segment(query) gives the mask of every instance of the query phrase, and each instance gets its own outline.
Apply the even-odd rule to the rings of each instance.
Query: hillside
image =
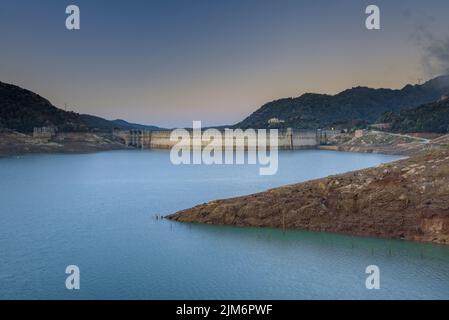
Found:
[[[52,105],[49,101],[38,95],[32,92],[13,85],[0,82],[0,128],[6,128],[25,133],[32,132],[34,127],[38,127],[52,125],[56,126],[63,131],[86,131],[88,128],[81,120],[78,114],[61,110]]]
[[[94,128],[100,130],[110,130],[114,129],[129,130],[164,130],[155,126],[151,126],[132,123],[126,122],[128,121],[117,119],[119,120],[107,120],[103,118],[91,115],[81,114],[80,117],[81,121],[89,127]]]
[[[75,132],[98,131],[109,131],[115,128],[127,130],[132,129],[140,129],[155,130],[159,128],[155,127],[129,123],[123,120],[118,120],[110,121],[96,116],[88,115],[83,115],[73,112],[68,112],[60,109],[51,104],[48,100],[35,93],[17,86],[0,82],[0,129],[9,129],[24,133],[31,133],[34,127],[51,126],[57,126],[59,131],[66,132],[71,131]]]
[[[319,146],[319,149],[351,152],[374,153],[386,154],[403,155],[407,156],[415,154],[418,152],[435,146],[432,140],[411,136],[379,131],[367,131],[360,137],[355,136],[352,134],[344,134],[338,135],[329,139],[327,144]]]
[[[119,119],[110,121],[114,124],[116,128],[119,128],[125,130],[132,130],[130,129],[139,130],[154,130],[152,131],[159,130],[167,130],[165,129],[160,127],[149,125],[145,125],[127,122],[127,121]]]
[[[244,120],[234,126],[241,128],[264,128],[269,127],[268,120],[275,118],[285,121],[275,127],[314,128],[339,127],[351,127],[361,124],[373,122],[386,112],[416,107],[420,105],[436,101],[449,92],[449,76],[442,76],[429,81],[421,85],[408,85],[399,90],[385,89],[375,89],[364,87],[358,87],[346,90],[336,95],[331,95],[307,93],[299,97],[282,99],[267,103]]]
[[[402,110],[399,112],[389,112],[383,115],[378,121],[382,123],[389,123],[391,126],[390,130],[394,132],[428,132],[445,134],[449,132],[449,99],[445,99],[440,101],[420,106],[416,108]]]

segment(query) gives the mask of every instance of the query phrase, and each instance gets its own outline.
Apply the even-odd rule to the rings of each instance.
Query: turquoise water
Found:
[[[449,298],[449,247],[443,246],[298,231],[195,225],[184,224],[156,219],[156,215],[163,215],[210,200],[251,193],[282,185],[375,165],[395,159],[388,155],[358,154],[311,150],[312,151],[281,152],[278,175],[272,176],[258,176],[258,166],[172,166],[168,151],[119,151],[78,155],[41,155],[0,159],[0,298],[58,299],[312,299],[445,298]],[[65,288],[65,267],[76,264],[81,270],[81,290],[71,292]],[[380,290],[366,290],[365,285],[365,267],[376,264],[380,269]]]

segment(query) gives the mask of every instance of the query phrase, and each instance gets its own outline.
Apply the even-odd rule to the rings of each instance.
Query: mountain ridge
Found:
[[[9,129],[24,133],[31,133],[35,127],[52,126],[56,126],[61,131],[72,131],[76,132],[97,131],[117,129],[129,130],[134,129],[159,130],[160,128],[153,126],[131,123],[121,119],[113,120],[109,120],[93,115],[81,114],[71,111],[65,111],[53,105],[50,101],[36,93],[16,85],[5,83],[0,81],[0,129]]]
[[[441,96],[449,93],[449,75],[443,75],[430,80],[423,84],[413,85],[409,84],[400,89],[381,88],[377,89],[359,86],[344,90],[334,95],[313,93],[305,93],[298,97],[282,98],[266,103],[242,121],[238,123],[233,127],[246,128],[291,127],[308,129],[313,128],[342,127],[346,128],[374,122],[385,112],[396,111],[406,108],[411,108],[438,100]],[[274,118],[278,119],[282,122],[270,125],[268,121]]]

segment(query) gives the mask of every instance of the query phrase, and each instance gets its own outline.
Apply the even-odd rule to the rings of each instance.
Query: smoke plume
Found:
[[[420,47],[422,52],[422,64],[425,72],[430,76],[445,75],[449,75],[449,35],[442,37],[436,36],[425,27],[421,25],[417,28],[417,32],[414,33],[414,39]]]

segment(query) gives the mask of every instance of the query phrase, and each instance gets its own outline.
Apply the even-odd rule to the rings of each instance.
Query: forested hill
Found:
[[[360,123],[371,123],[375,121],[383,114],[390,111],[398,111],[405,108],[412,108],[424,104],[436,101],[449,92],[449,76],[440,76],[421,85],[408,85],[399,90],[387,89],[374,89],[366,87],[357,87],[347,90],[335,95],[317,94],[307,93],[299,97],[282,99],[271,102],[264,105],[240,123],[236,124],[235,127],[246,128],[265,128],[270,127],[268,121],[274,117],[284,122],[273,126],[280,127],[309,128],[344,127],[350,127]]]
[[[436,102],[420,106],[416,108],[409,109],[405,109],[399,112],[389,112],[383,115],[379,120],[379,122],[391,124],[391,131],[396,132],[423,132],[440,133],[444,134],[449,133],[449,99],[446,99]]]
[[[13,85],[0,82],[0,128],[6,128],[26,133],[32,132],[34,127],[52,125],[56,126],[61,130],[72,130],[76,131],[89,129],[80,119],[79,115],[73,112],[67,112],[57,108],[44,98],[32,92]]]
[[[152,126],[147,126],[129,123],[123,120],[116,120],[112,121],[90,115],[81,115],[77,113],[65,111],[58,108],[53,105],[46,99],[35,93],[17,86],[0,82],[0,129],[5,128],[25,133],[31,133],[34,127],[51,126],[56,126],[61,131],[91,131],[119,129],[143,129],[154,130],[159,128]]]

